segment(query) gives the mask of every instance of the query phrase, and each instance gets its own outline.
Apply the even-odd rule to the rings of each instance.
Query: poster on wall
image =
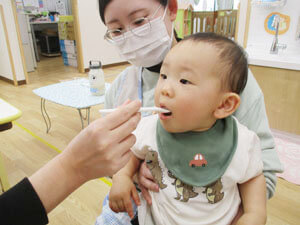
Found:
[[[61,1],[57,1],[56,4],[56,10],[55,11],[57,12],[61,15],[66,15],[67,14],[66,11],[65,3]]]
[[[289,30],[290,24],[290,16],[282,14],[278,12],[273,12],[267,16],[265,20],[264,25],[266,32],[273,35],[276,33],[276,28],[275,28],[273,23],[276,15],[279,15],[280,19],[279,24],[279,29],[278,34],[281,35],[285,33]]]

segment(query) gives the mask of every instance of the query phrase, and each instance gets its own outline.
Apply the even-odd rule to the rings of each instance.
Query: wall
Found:
[[[2,76],[11,80],[12,74],[11,66],[9,58],[8,49],[6,44],[6,40],[4,30],[3,24],[1,18],[0,16],[0,19],[0,57],[0,76]]]
[[[249,32],[248,41],[248,45],[254,45],[258,43],[261,44],[263,43],[269,46],[271,46],[273,39],[274,35],[267,33],[264,28],[264,23],[265,19],[270,13],[274,12],[278,12],[282,14],[289,15],[290,17],[290,26],[289,30],[285,33],[279,36],[279,42],[289,45],[287,50],[292,51],[296,50],[300,53],[300,40],[296,40],[296,28],[298,23],[298,19],[300,16],[300,6],[299,1],[295,0],[288,0],[285,6],[280,8],[268,9],[252,6],[250,20]],[[294,47],[298,48],[293,50],[293,46]]]
[[[300,112],[300,106],[299,102],[300,96],[300,71],[282,69],[266,67],[258,66],[249,66],[252,72],[260,86],[264,94],[266,109],[269,121],[270,127],[274,129],[300,135],[300,122],[299,118]]]
[[[103,38],[106,31],[106,27],[101,21],[99,13],[98,0],[88,0],[90,1],[82,0],[78,0],[78,14],[81,34],[84,66],[84,68],[89,68],[89,60],[100,60],[103,65],[114,64],[112,63],[124,62],[119,56],[117,52],[114,47]]]
[[[9,0],[0,0],[0,3],[3,7],[6,24],[12,55],[14,62],[13,61],[15,68],[17,81],[25,80],[25,76],[22,64],[22,62],[17,34],[12,8],[11,1]],[[8,79],[13,80],[13,75],[11,69],[11,65],[9,61],[8,54],[8,52],[2,25],[2,21],[1,23],[0,36],[1,43],[0,50],[0,76],[2,76]],[[4,45],[1,44],[3,43]]]

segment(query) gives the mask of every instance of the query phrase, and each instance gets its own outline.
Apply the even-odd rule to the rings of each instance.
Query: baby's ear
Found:
[[[233,114],[236,110],[240,104],[240,98],[238,94],[231,92],[224,94],[222,99],[218,107],[214,112],[214,117],[215,115],[216,119],[221,119],[229,116]]]

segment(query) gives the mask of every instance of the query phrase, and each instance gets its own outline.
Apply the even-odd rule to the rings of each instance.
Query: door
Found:
[[[27,68],[27,72],[33,72],[37,66],[36,61],[33,45],[31,30],[29,23],[28,15],[20,13],[17,14],[19,24],[21,37],[24,54],[25,59]]]

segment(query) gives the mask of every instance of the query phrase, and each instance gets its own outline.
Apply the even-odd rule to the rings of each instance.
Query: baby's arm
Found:
[[[140,200],[137,191],[133,182],[133,177],[136,172],[139,168],[140,164],[140,160],[132,154],[130,161],[117,173],[113,177],[113,184],[110,191],[109,196],[109,205],[111,209],[115,212],[125,212],[125,210],[132,219],[134,215],[131,199],[131,196],[136,204],[136,205],[140,205]]]
[[[243,206],[244,212],[237,222],[237,225],[262,225],[266,224],[267,213],[266,210],[266,184],[265,179],[263,174],[261,174],[246,182],[239,185],[239,188]]]

